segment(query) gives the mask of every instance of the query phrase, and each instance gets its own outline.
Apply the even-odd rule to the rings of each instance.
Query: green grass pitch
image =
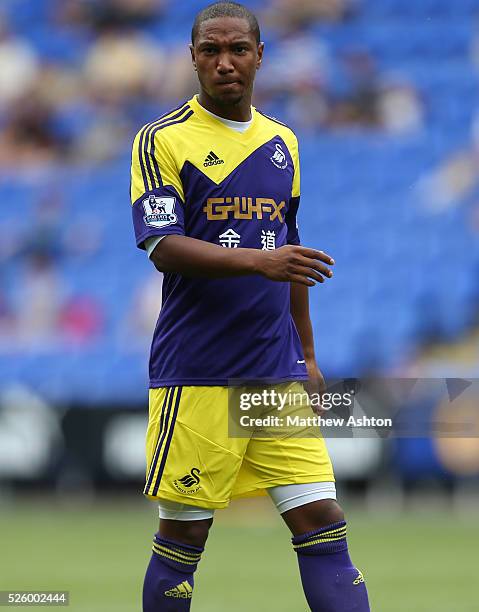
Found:
[[[151,537],[156,529],[156,511],[154,505],[139,498],[88,504],[79,501],[68,505],[34,500],[0,507],[0,590],[70,590],[72,612],[141,612],[140,595],[144,571],[149,555]],[[371,514],[349,508],[349,547],[355,562],[366,576],[373,612],[472,612],[477,610],[477,545],[479,541],[479,529],[475,515],[456,517],[445,511],[398,514]],[[288,532],[265,499],[234,503],[230,509],[219,512],[197,574],[192,612],[307,612]]]

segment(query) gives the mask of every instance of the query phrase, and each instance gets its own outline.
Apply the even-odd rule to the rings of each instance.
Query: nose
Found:
[[[230,73],[234,71],[234,67],[231,61],[231,59],[228,53],[223,53],[218,56],[217,71],[221,74],[225,74]]]

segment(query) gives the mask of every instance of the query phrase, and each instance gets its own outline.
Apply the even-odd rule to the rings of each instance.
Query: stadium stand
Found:
[[[478,4],[473,0],[421,0],[367,0],[354,3],[335,22],[316,20],[300,31],[285,31],[274,24],[264,32],[270,57],[258,83],[257,106],[289,122],[300,134],[302,162],[302,205],[300,224],[303,243],[329,251],[337,261],[334,280],[310,292],[319,363],[328,376],[359,375],[366,372],[399,373],[424,345],[437,340],[454,341],[477,323],[479,297],[478,184],[473,171],[477,162],[478,39],[474,23]],[[0,101],[0,386],[23,381],[54,402],[91,404],[136,402],[144,398],[147,376],[148,323],[141,333],[129,324],[139,307],[152,264],[134,246],[128,198],[130,143],[135,130],[192,92],[186,45],[193,14],[204,2],[149,2],[151,13],[112,22],[95,1],[5,0],[2,4],[0,62],[11,62],[24,72],[23,87]],[[106,62],[103,51],[114,49],[113,63],[124,56],[123,42],[134,64],[157,58],[158,74],[137,80],[125,78]],[[41,274],[31,274],[31,264],[40,257],[50,276],[40,287]],[[54,197],[63,200],[58,211],[44,211],[46,201]],[[90,75],[112,70],[107,88]],[[295,75],[281,73],[285,53],[294,66]],[[168,73],[165,58],[175,58],[175,71]],[[307,54],[296,49],[308,49],[315,57],[312,71]],[[48,320],[45,314],[46,302],[54,311]],[[265,3],[245,2],[261,11]],[[27,325],[24,315],[39,323]]]

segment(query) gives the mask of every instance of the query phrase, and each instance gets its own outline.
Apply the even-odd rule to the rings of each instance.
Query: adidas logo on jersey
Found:
[[[220,159],[213,151],[210,151],[210,152],[207,156],[204,162],[204,167],[208,167],[216,165],[224,164],[224,160]]]
[[[184,598],[188,599],[192,598],[192,594],[193,590],[191,586],[188,581],[184,581],[173,588],[168,590],[164,592],[165,596],[169,597],[178,598]]]

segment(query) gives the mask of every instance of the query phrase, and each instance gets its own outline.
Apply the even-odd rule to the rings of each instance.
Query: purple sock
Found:
[[[367,591],[362,573],[353,565],[349,556],[346,538],[346,523],[342,521],[303,535],[295,536],[292,540],[294,549],[297,553],[303,589],[310,608],[312,612],[370,612]]]
[[[204,549],[160,538],[160,534],[156,534],[153,543],[153,553],[146,573],[143,590],[143,612],[186,612],[190,610],[194,582],[193,575]]]

